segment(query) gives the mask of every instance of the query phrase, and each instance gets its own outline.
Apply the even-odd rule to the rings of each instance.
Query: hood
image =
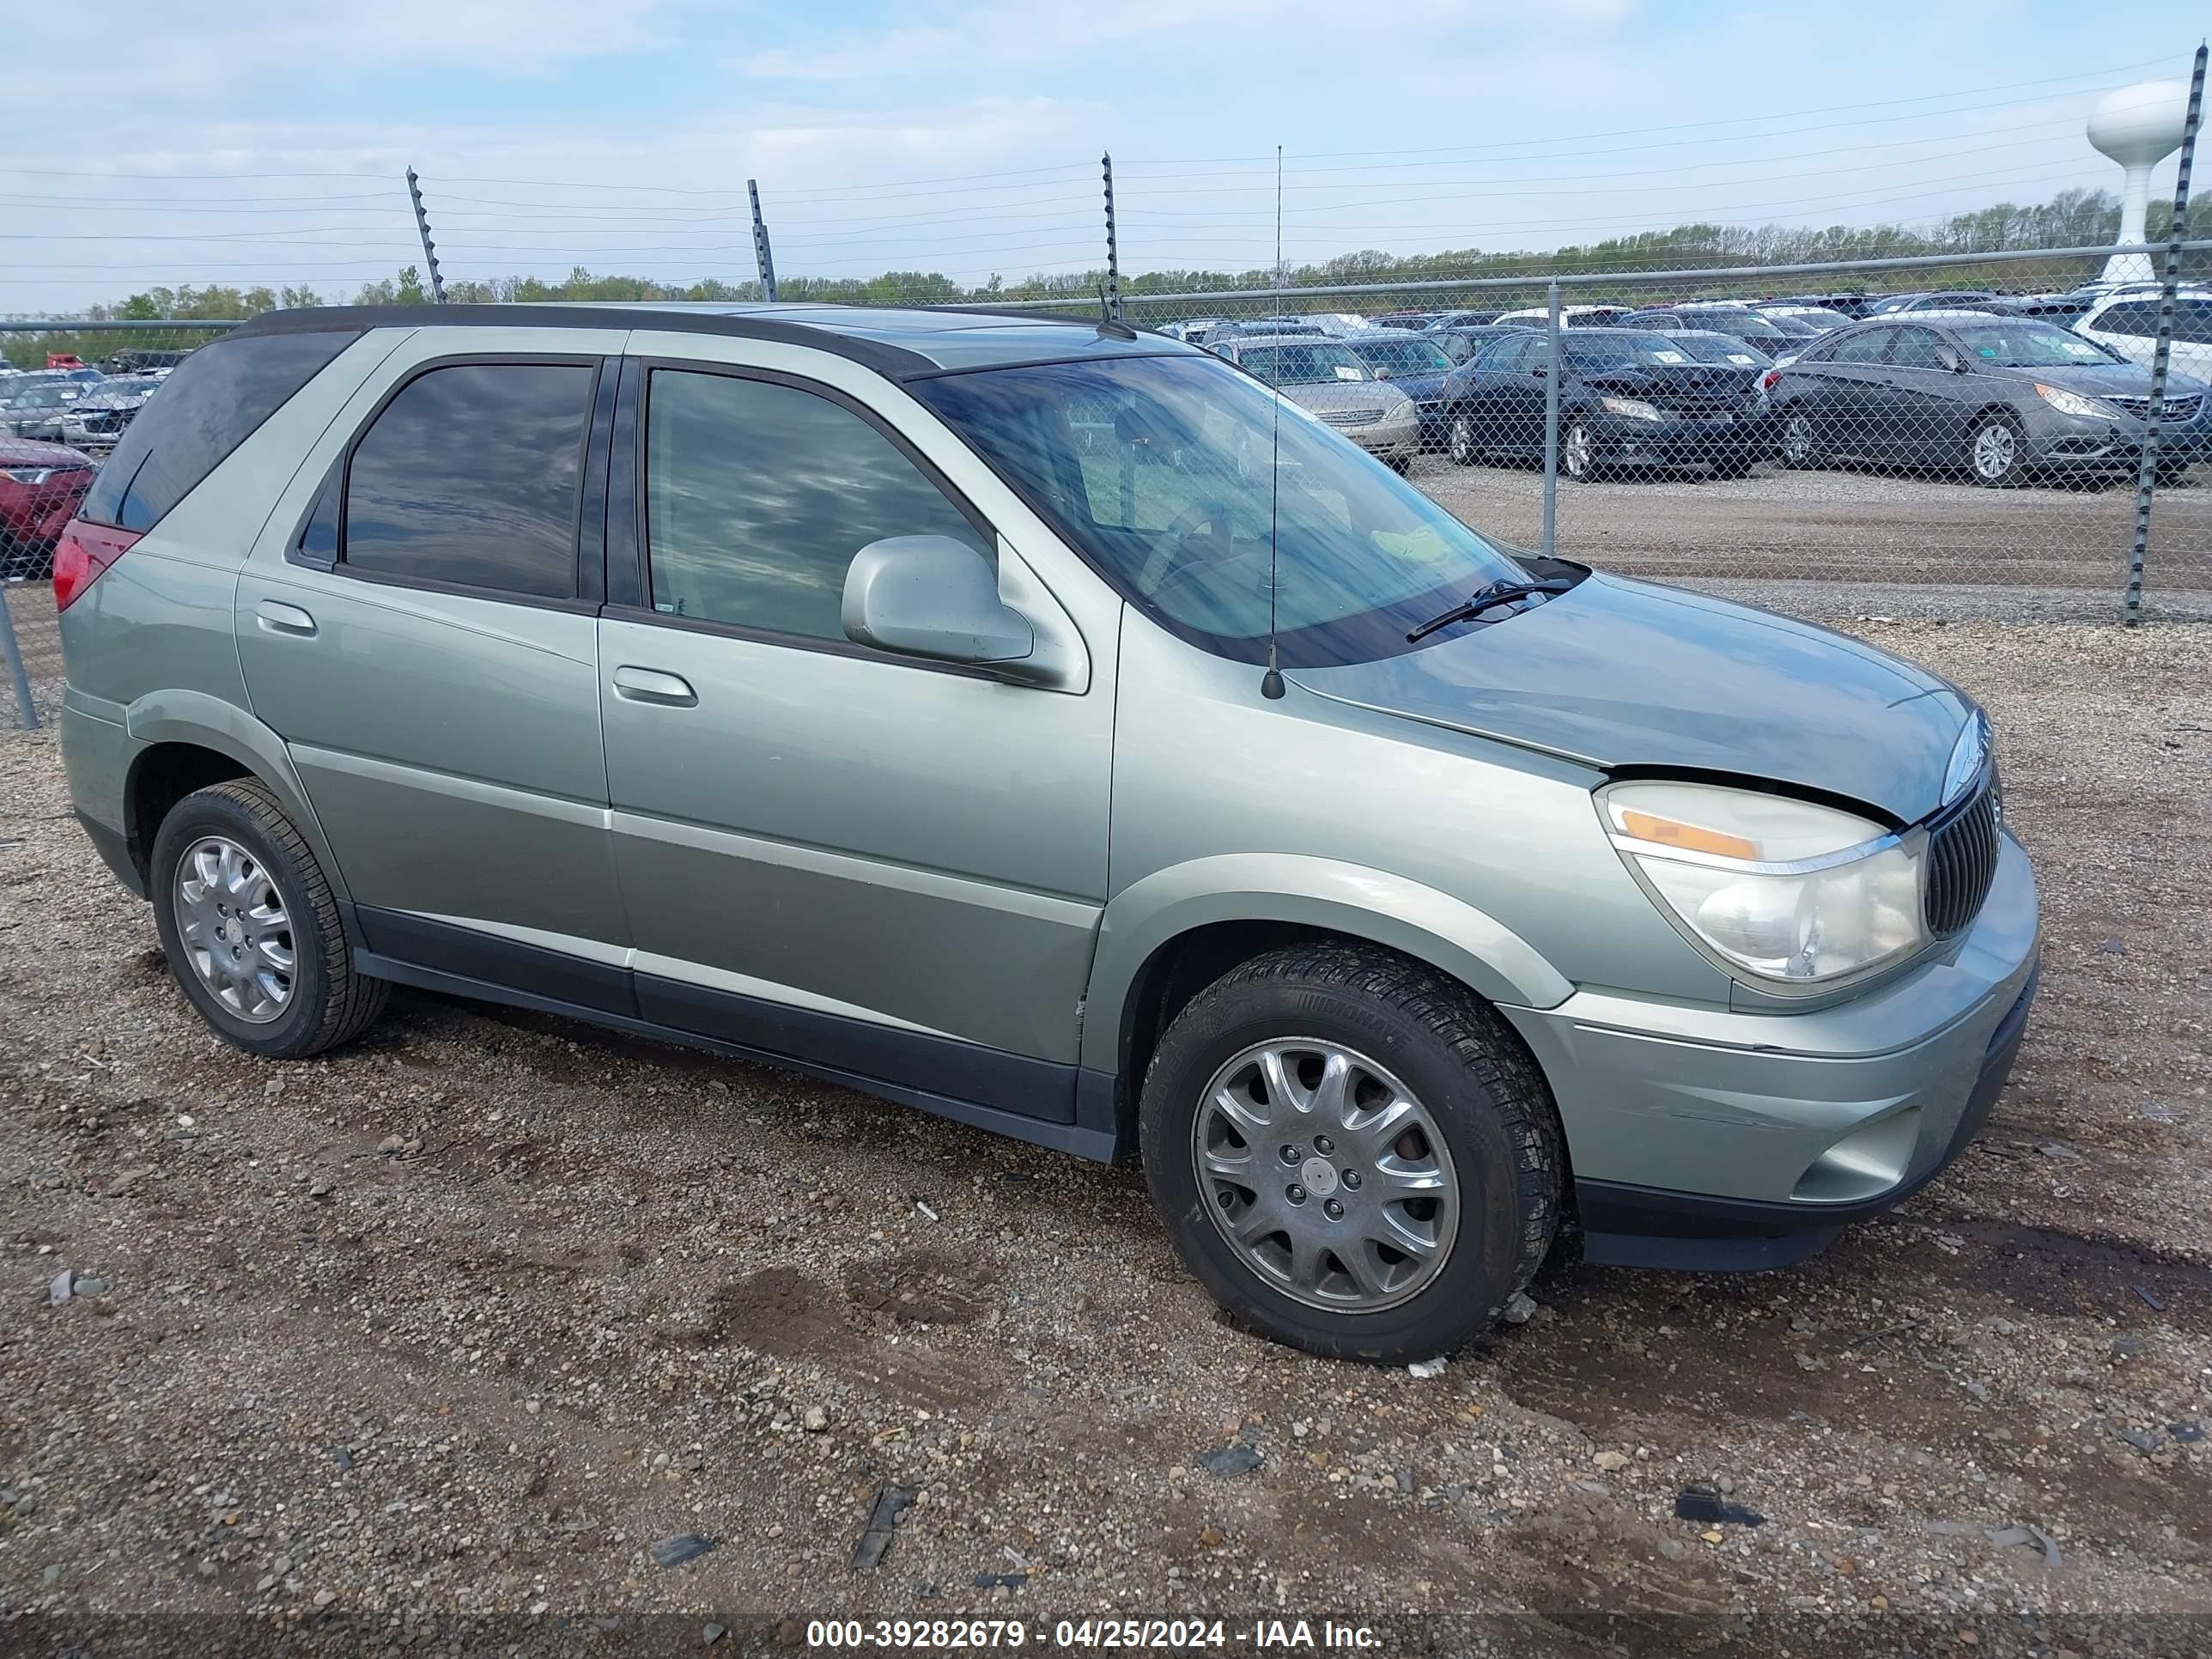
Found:
[[[2107,362],[2026,368],[2007,368],[1996,371],[2013,379],[2055,386],[2087,395],[2148,398],[2151,389],[2152,372],[2142,365]],[[2203,383],[2185,374],[2173,374],[2169,376],[2167,393],[2169,399],[2199,396],[2203,390]]]
[[[21,440],[0,431],[0,465],[22,467],[88,468],[93,465],[89,458],[76,449],[56,444]]]
[[[1375,662],[1292,671],[1285,676],[1308,690],[1410,719],[1550,751],[1614,771],[1724,773],[1778,782],[1869,805],[1900,823],[1916,821],[1940,806],[1947,763],[1972,705],[1944,681],[1908,663],[1839,635],[1773,614],[1672,588],[1593,574],[1569,592],[1490,625],[1446,629],[1427,647]]]

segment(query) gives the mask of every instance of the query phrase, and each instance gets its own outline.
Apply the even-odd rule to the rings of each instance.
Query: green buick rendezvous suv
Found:
[[[1557,1245],[1601,1261],[1694,1267],[1784,1265],[1930,1179],[1976,1132],[2005,1081],[2033,997],[2039,933],[2034,880],[2005,823],[1988,723],[1955,687],[1869,647],[1772,615],[1505,549],[1460,523],[1340,434],[1216,356],[1123,327],[952,311],[679,306],[313,310],[264,316],[190,357],[120,441],[58,550],[67,768],[77,816],[115,875],[147,898],[182,993],[224,1039],[270,1061],[315,1054],[361,1033],[395,983],[536,1008],[797,1068],[1036,1145],[1104,1159],[1134,1152],[1191,1271],[1251,1327],[1321,1353],[1391,1360],[1432,1355],[1486,1326]]]

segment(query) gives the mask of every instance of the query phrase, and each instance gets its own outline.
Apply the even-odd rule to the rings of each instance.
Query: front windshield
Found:
[[[1808,324],[1821,332],[1845,325],[1853,319],[1844,313],[1825,308],[1808,308],[1794,310],[1779,315],[1776,321],[1795,321]]]
[[[1346,346],[1327,341],[1239,349],[1237,361],[1252,374],[1272,385],[1304,385],[1339,381],[1359,381],[1370,378],[1359,357]]]
[[[1955,335],[1971,362],[1984,368],[2037,368],[2105,364],[2120,360],[2093,342],[2053,325],[2038,320],[2002,325],[1976,325],[1958,329]]]
[[[1270,524],[1274,524],[1274,591],[1283,667],[1365,661],[1407,651],[1405,633],[1495,580],[1523,580],[1524,569],[1325,424],[1225,364],[1206,357],[1174,356],[1014,367],[919,379],[908,388],[957,432],[1037,512],[1125,594],[1179,635],[1235,660],[1265,662],[1270,618]]]
[[[1448,371],[1452,366],[1449,358],[1436,343],[1424,340],[1356,343],[1352,349],[1372,369],[1382,369],[1396,375],[1415,375]]]

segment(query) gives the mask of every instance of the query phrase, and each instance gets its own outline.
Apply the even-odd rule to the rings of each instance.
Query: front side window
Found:
[[[1944,368],[1942,339],[1931,330],[1917,326],[1899,329],[1890,354],[1891,363],[1899,367],[1928,369]]]
[[[951,536],[993,557],[992,541],[885,433],[843,404],[792,385],[708,373],[660,369],[652,373],[647,412],[647,556],[651,604],[660,613],[822,640],[842,641],[842,599],[848,568],[862,547],[884,538],[929,534]]]
[[[2134,337],[2151,337],[2156,331],[2156,313],[2153,301],[2130,300],[2116,302],[2087,325],[2096,331]]]
[[[1504,373],[1511,371],[1520,365],[1523,355],[1531,349],[1531,341],[1528,337],[1506,337],[1494,340],[1482,350],[1476,362],[1477,371],[1484,373]]]
[[[1384,370],[1394,375],[1420,375],[1441,372],[1450,368],[1449,361],[1433,342],[1418,340],[1359,343],[1352,349],[1370,369]]]
[[[908,386],[1079,552],[1129,598],[1178,635],[1237,661],[1265,661],[1273,593],[1284,667],[1369,660],[1408,651],[1407,630],[1494,580],[1522,578],[1525,569],[1325,424],[1249,378],[1201,356],[1174,356],[1012,367],[924,378]]]
[[[404,385],[358,441],[349,463],[343,519],[341,562],[349,569],[405,581],[447,584],[540,599],[571,599],[576,595],[578,490],[596,370],[587,363],[467,363],[434,368]]]

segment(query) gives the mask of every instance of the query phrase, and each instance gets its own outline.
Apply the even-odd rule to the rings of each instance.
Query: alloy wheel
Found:
[[[1241,1261],[1266,1282],[1305,1305],[1338,1313],[1371,1314],[1403,1304],[1430,1285],[1446,1263],[1461,1223],[1460,1193],[1450,1152],[1428,1108],[1389,1072],[1354,1049],[1321,1038],[1286,1037],[1254,1044],[1229,1059],[1210,1079],[1194,1121],[1192,1152],[1200,1190],[1214,1224]]]
[[[1594,461],[1594,442],[1586,426],[1577,420],[1567,428],[1561,443],[1561,466],[1568,477],[1577,481],[1587,479],[1591,473]]]
[[[1449,430],[1448,442],[1449,458],[1455,464],[1464,465],[1472,464],[1475,449],[1470,417],[1461,414],[1453,419]]]
[[[1984,482],[1996,483],[2010,475],[2018,460],[2018,440],[2008,423],[2001,419],[1990,419],[1978,430],[1973,440],[1972,463],[1975,473]]]
[[[1786,464],[1795,468],[1810,465],[1814,449],[1812,425],[1809,416],[1802,412],[1791,414],[1785,426],[1783,446],[1783,457]]]
[[[280,1018],[289,1003],[295,985],[295,949],[291,921],[269,871],[250,850],[222,836],[209,836],[194,842],[177,864],[173,897],[175,919],[188,963],[202,985],[229,1013],[249,1024],[265,1024]]]

